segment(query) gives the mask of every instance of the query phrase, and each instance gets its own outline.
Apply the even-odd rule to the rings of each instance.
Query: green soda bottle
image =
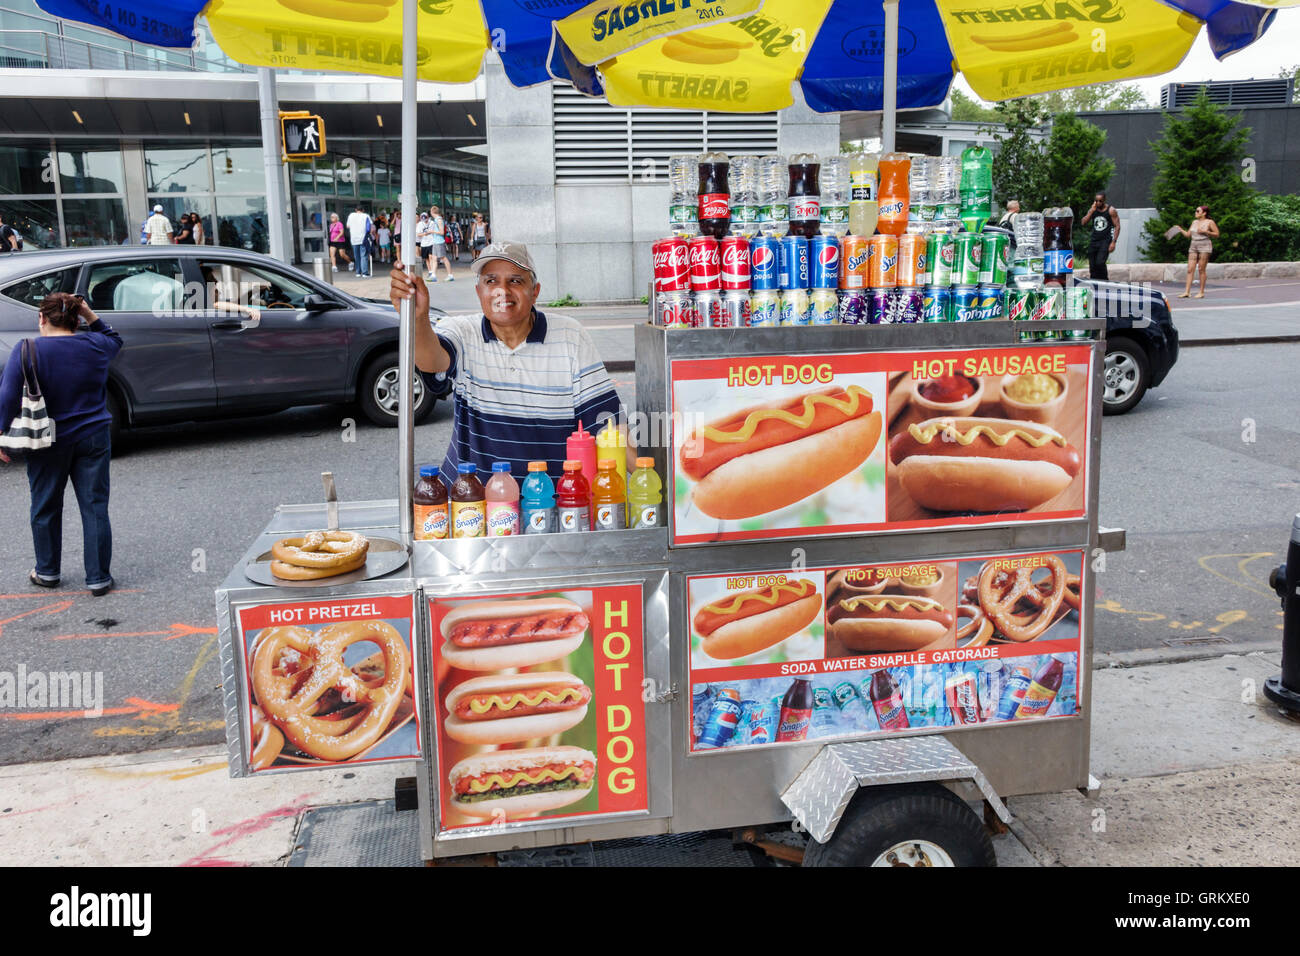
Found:
[[[627,528],[657,527],[662,525],[662,484],[660,478],[653,469],[654,459],[650,457],[637,457],[636,462],[636,469],[628,480],[627,499]]]

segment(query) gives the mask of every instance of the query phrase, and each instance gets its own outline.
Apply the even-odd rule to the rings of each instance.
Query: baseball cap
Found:
[[[153,207],[153,211],[159,213],[163,212],[163,208],[161,204],[158,204]]]
[[[505,260],[528,271],[536,282],[537,273],[534,263],[525,245],[520,243],[502,241],[489,244],[480,253],[471,266],[472,271],[476,275],[480,274],[484,266],[492,260]]]

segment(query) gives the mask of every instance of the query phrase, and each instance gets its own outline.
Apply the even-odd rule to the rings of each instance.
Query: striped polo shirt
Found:
[[[516,479],[526,476],[529,461],[546,460],[549,474],[561,475],[567,439],[580,422],[594,433],[596,421],[619,414],[619,399],[591,338],[576,320],[563,316],[548,317],[536,310],[534,326],[525,341],[512,350],[498,339],[483,314],[443,316],[434,329],[452,361],[447,374],[454,378],[454,407],[452,436],[440,474],[448,486],[456,479],[458,463],[472,461],[485,481],[494,461],[508,461]],[[433,375],[421,373],[432,384]]]

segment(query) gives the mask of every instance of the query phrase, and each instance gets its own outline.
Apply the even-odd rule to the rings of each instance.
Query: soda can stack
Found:
[[[750,325],[751,308],[750,303],[751,281],[751,252],[748,240],[741,236],[729,235],[720,241],[722,303],[722,324],[717,327],[732,328],[744,328]]]
[[[750,242],[751,291],[750,296],[750,326],[755,327],[774,327],[779,325],[780,311],[779,285],[778,280],[780,251],[778,240],[758,234]]]
[[[840,324],[839,305],[837,291],[840,274],[841,246],[839,239],[832,235],[820,235],[812,238],[810,243],[811,283],[812,290],[810,300],[812,325],[827,325]]]
[[[1078,285],[1073,285],[1066,290],[1065,315],[1066,320],[1082,320],[1091,318],[1091,290],[1088,286]],[[1068,329],[1065,334],[1065,338],[1071,340],[1090,340],[1094,334],[1086,329]]]
[[[656,312],[659,324],[669,328],[690,328],[693,309],[689,269],[689,249],[687,240],[676,235],[656,242],[652,246],[656,303]]]
[[[809,292],[811,281],[809,242],[806,237],[786,235],[780,239],[780,256],[778,270],[778,282],[781,291],[780,312],[780,326],[804,326],[811,323],[811,303]]]

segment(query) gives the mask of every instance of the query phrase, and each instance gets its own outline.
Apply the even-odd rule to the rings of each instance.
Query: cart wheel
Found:
[[[981,821],[967,804],[946,788],[936,784],[868,787],[857,792],[829,841],[825,845],[810,839],[804,860],[805,867],[860,866],[996,866],[996,859],[990,838]]]

